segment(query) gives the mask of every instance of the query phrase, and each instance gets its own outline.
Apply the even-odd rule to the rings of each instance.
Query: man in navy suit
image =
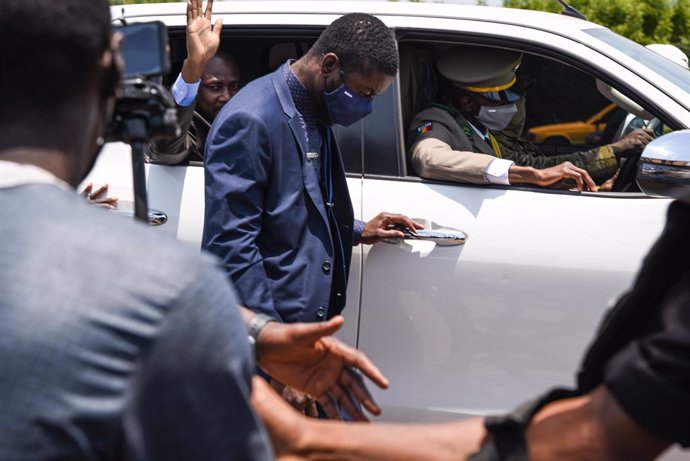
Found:
[[[220,257],[243,303],[249,308],[279,321],[288,322],[322,321],[339,314],[345,305],[345,296],[352,246],[361,243],[371,244],[385,238],[402,238],[404,233],[391,227],[422,228],[405,216],[382,212],[366,224],[354,219],[341,156],[330,127],[334,124],[350,125],[371,113],[373,99],[389,87],[398,69],[399,61],[395,40],[384,24],[372,15],[356,13],[338,18],[326,29],[306,55],[296,61],[289,61],[274,72],[247,84],[218,114],[209,133],[205,156],[205,222],[202,247]]]

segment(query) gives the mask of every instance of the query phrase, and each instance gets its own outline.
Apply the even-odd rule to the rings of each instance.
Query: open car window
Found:
[[[578,67],[540,54],[509,47],[524,54],[517,72],[518,83],[525,91],[525,110],[526,114],[522,128],[518,130],[521,143],[531,143],[539,154],[547,157],[592,151],[615,142],[635,128],[649,127],[654,129],[657,136],[672,131],[662,121],[646,119],[631,114],[608,99],[597,89],[597,79],[587,72],[587,67],[585,63]],[[436,61],[449,46],[463,45],[458,42],[412,39],[400,40],[401,67],[400,72],[400,99],[402,130],[405,137],[405,148],[407,152],[416,140],[414,128],[410,124],[415,114],[434,105],[452,106],[452,86],[436,69]],[[412,177],[418,175],[408,157],[407,174]],[[601,185],[610,176],[600,176],[594,180]],[[636,186],[631,188],[616,188],[626,192],[637,192]],[[616,166],[621,167],[628,161],[619,161]],[[476,42],[466,46],[482,46]],[[634,174],[628,180],[634,182]],[[609,173],[613,176],[615,168]]]

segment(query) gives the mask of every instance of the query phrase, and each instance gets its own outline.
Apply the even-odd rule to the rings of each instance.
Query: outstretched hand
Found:
[[[217,19],[215,23],[212,23],[212,12],[213,0],[208,0],[205,11],[203,9],[203,0],[187,0],[187,25],[186,32],[187,58],[183,66],[182,73],[183,79],[188,83],[194,83],[200,79],[203,68],[210,59],[217,53],[220,43],[220,36],[222,28],[222,18]]]
[[[388,388],[388,381],[371,361],[361,352],[343,343],[332,336],[344,323],[343,317],[337,316],[326,322],[287,324],[276,322],[269,322],[260,333],[256,346],[257,361],[262,368],[274,378],[287,385],[300,390],[317,398],[327,415],[334,419],[340,419],[336,406],[336,401],[354,420],[363,421],[367,420],[358,403],[362,405],[372,414],[380,415],[380,409],[371,396],[357,370],[381,388]]]

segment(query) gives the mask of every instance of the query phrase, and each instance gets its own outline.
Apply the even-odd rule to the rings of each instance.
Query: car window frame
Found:
[[[408,28],[393,28],[396,36],[396,43],[399,49],[401,42],[411,41],[430,42],[445,42],[457,44],[468,44],[493,46],[531,53],[568,65],[592,77],[597,78],[617,89],[632,100],[644,107],[652,114],[674,130],[685,128],[675,121],[662,115],[662,108],[653,100],[635,92],[633,88],[616,79],[614,75],[598,68],[577,55],[566,50],[545,45],[540,45],[529,39],[499,37],[470,32],[447,30],[436,30]],[[367,169],[366,157],[363,161],[363,171],[362,176],[366,179],[381,179],[408,182],[417,182],[479,188],[487,188],[503,190],[523,190],[543,193],[577,195],[612,198],[650,198],[639,192],[630,193],[610,192],[582,192],[567,190],[560,190],[527,186],[517,186],[490,184],[474,184],[434,180],[409,175],[407,171],[404,137],[405,127],[402,126],[402,111],[400,82],[398,73],[394,82],[396,108],[395,117],[398,135],[396,146],[398,150],[398,174],[381,174],[373,173]],[[611,59],[607,54],[600,53],[603,58]],[[550,31],[540,30],[541,33],[554,34]]]

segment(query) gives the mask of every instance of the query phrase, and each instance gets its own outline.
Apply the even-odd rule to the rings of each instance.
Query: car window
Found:
[[[586,29],[585,32],[605,42],[639,62],[653,69],[660,75],[668,80],[686,92],[690,92],[690,80],[688,70],[680,66],[663,56],[619,35],[608,29],[600,28],[594,29]]]
[[[523,52],[522,61],[517,71],[518,85],[525,89],[526,105],[526,120],[520,137],[522,141],[533,143],[542,155],[549,156],[582,152],[608,145],[617,140],[630,126],[631,116],[606,98],[597,90],[596,79],[584,70],[554,59],[518,49]],[[408,34],[399,44],[401,60],[400,77],[400,120],[406,152],[400,154],[407,155],[417,135],[410,122],[415,114],[435,104],[445,106],[449,105],[450,84],[436,71],[435,61],[448,47],[461,43],[415,39]],[[407,172],[409,176],[416,176],[408,157]],[[646,120],[637,120],[638,127],[647,124]]]

